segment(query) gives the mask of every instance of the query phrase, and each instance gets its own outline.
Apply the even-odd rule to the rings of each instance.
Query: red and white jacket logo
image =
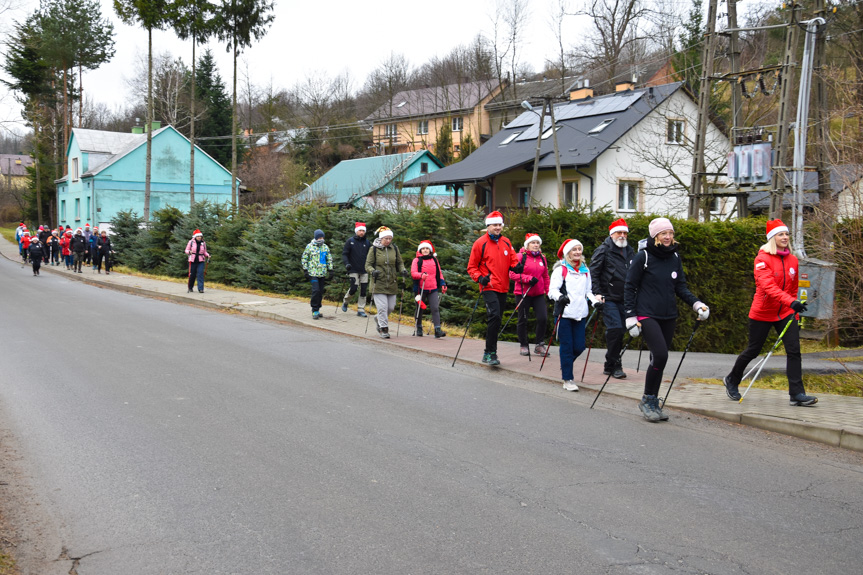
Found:
[[[762,262],[758,262],[755,267],[757,269],[761,269],[765,267],[766,267],[766,263]]]

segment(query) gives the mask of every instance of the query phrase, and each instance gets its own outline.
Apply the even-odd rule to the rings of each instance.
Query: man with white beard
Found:
[[[609,226],[609,236],[593,253],[589,267],[592,280],[592,292],[601,303],[594,305],[602,311],[606,332],[607,350],[603,374],[619,379],[627,378],[620,361],[620,357],[625,329],[625,318],[623,306],[624,285],[628,269],[634,256],[634,251],[628,244],[627,239],[629,229],[624,219],[618,219]]]

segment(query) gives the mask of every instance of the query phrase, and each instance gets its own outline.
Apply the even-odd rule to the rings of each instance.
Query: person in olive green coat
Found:
[[[377,312],[376,316],[377,330],[381,337],[386,339],[390,338],[388,330],[388,316],[395,308],[398,290],[398,276],[407,277],[409,273],[405,267],[398,248],[392,244],[393,231],[383,225],[376,232],[377,237],[368,253],[365,264],[365,270],[371,277],[371,289]]]

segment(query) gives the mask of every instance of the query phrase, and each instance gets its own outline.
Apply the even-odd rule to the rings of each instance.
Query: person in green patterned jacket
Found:
[[[330,251],[324,240],[324,232],[319,229],[314,231],[314,238],[306,247],[303,253],[301,263],[306,279],[310,281],[312,289],[310,304],[312,309],[313,319],[319,319],[322,315],[320,311],[326,281],[333,277],[333,263]]]
[[[398,249],[392,242],[394,233],[387,226],[382,226],[376,230],[377,237],[373,242],[366,259],[365,270],[372,278],[371,289],[377,312],[376,322],[378,332],[382,338],[389,339],[388,322],[388,315],[394,311],[399,287],[398,283],[399,277],[406,278],[409,274],[405,267]]]

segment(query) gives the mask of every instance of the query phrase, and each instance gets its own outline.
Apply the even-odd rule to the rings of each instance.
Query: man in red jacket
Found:
[[[503,216],[499,211],[493,211],[484,219],[488,230],[473,245],[469,259],[467,271],[471,278],[478,283],[487,309],[487,323],[486,344],[482,362],[489,365],[500,365],[497,356],[497,343],[502,317],[510,282],[509,270],[519,273],[523,272],[523,267],[509,239],[501,235],[503,224]]]

